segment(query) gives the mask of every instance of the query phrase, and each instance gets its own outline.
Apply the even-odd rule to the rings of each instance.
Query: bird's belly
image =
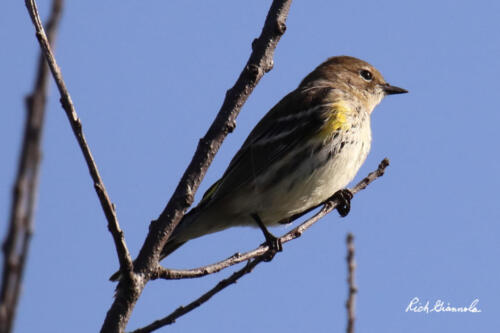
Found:
[[[352,181],[361,166],[369,153],[371,136],[360,136],[357,141],[353,140],[346,140],[340,151],[335,152],[333,146],[324,149],[316,159],[311,159],[298,165],[297,169],[285,176],[279,185],[259,194],[259,206],[256,210],[265,224],[271,225],[276,224],[286,218],[302,212],[323,202],[339,190],[346,187],[348,183]],[[335,148],[339,150],[340,144],[334,142]]]
[[[257,186],[252,189],[246,188],[241,189],[231,197],[208,208],[199,217],[195,217],[195,223],[184,222],[184,228],[179,229],[176,236],[179,240],[183,241],[225,229],[232,226],[258,226],[250,215],[257,213],[265,225],[275,225],[287,218],[302,212],[323,202],[339,190],[345,187],[354,177],[366,158],[370,148],[370,140],[362,140],[354,142],[348,141],[339,153],[328,156],[330,149],[320,152],[319,159],[309,159],[303,163],[298,163],[296,169],[284,176],[280,182],[274,186],[264,189]]]

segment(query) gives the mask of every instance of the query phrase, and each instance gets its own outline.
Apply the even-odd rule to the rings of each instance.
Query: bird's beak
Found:
[[[405,89],[399,87],[393,86],[388,83],[385,83],[382,87],[386,95],[407,93],[409,92]]]

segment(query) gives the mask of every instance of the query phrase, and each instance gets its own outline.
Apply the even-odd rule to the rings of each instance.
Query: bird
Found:
[[[221,178],[208,189],[199,203],[184,216],[161,251],[160,261],[190,240],[236,226],[253,226],[261,229],[269,246],[281,251],[281,245],[266,227],[288,223],[309,211],[337,193],[342,203],[338,210],[341,216],[348,215],[352,193],[344,187],[352,181],[369,154],[372,139],[370,120],[374,108],[388,95],[407,93],[405,89],[388,84],[377,69],[365,61],[349,56],[337,56],[329,58],[317,67],[301,81],[297,88],[281,99],[255,126],[233,158]]]

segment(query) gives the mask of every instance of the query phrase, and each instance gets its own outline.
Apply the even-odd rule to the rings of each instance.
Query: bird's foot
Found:
[[[263,233],[265,237],[266,241],[265,244],[270,248],[267,252],[267,257],[264,261],[271,261],[277,252],[281,252],[283,249],[281,239],[276,237],[270,232],[269,231],[263,223],[259,216],[257,214],[253,214],[251,215]]]
[[[350,202],[353,197],[353,193],[348,189],[341,189],[334,194],[332,198],[337,199],[338,201],[337,210],[342,218],[349,214],[351,205]]]

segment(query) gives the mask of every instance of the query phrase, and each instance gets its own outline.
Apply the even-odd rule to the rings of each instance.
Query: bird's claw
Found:
[[[252,216],[255,221],[263,233],[265,237],[266,241],[264,244],[266,244],[269,248],[266,254],[266,259],[265,257],[264,261],[271,261],[274,257],[277,252],[279,252],[283,251],[283,249],[281,239],[276,237],[270,232],[268,230],[261,220],[259,216],[256,214],[252,214]]]
[[[338,204],[336,208],[339,213],[340,216],[343,217],[347,216],[349,214],[351,205],[350,202],[353,197],[353,193],[348,189],[343,189],[336,192],[333,197],[338,200]]]
[[[270,233],[269,232],[266,236],[266,243],[269,247],[269,249],[275,252],[282,252],[283,250],[281,239],[276,237]]]
[[[268,250],[265,254],[265,258],[264,261],[268,262],[272,260],[278,251],[279,252],[283,251],[283,249],[281,239],[276,237],[270,233],[269,232],[266,236],[266,241],[264,244],[268,246]]]

